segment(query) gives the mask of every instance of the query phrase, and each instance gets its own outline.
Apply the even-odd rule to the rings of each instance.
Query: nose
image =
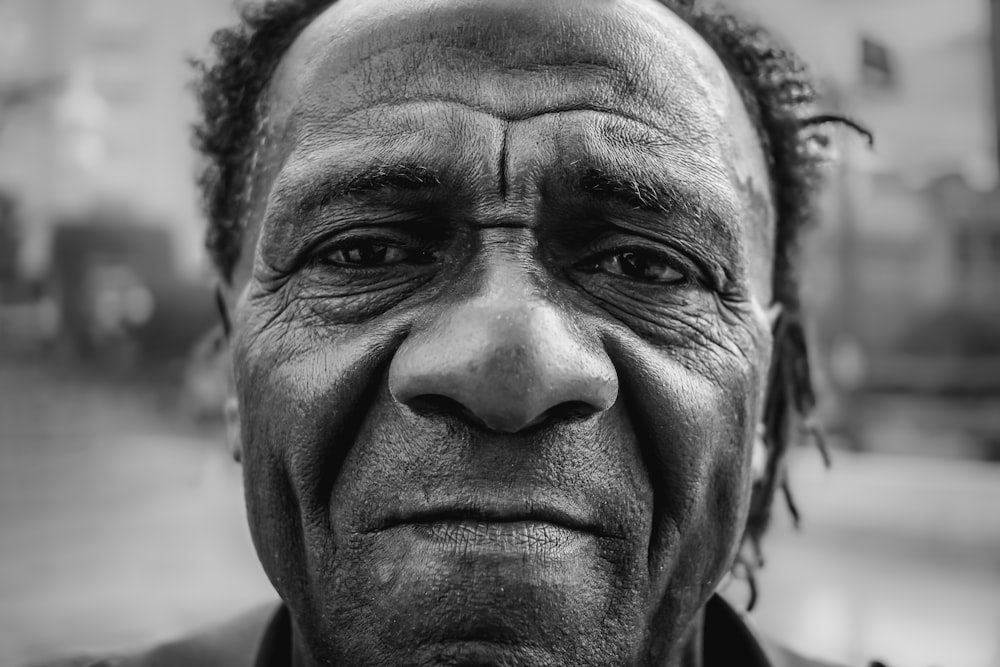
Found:
[[[613,364],[597,341],[585,341],[580,332],[554,304],[536,297],[514,298],[505,293],[474,297],[443,312],[431,325],[410,335],[397,352],[389,369],[389,389],[397,401],[416,409],[429,406],[456,409],[491,430],[514,433],[557,415],[581,417],[609,409],[617,399],[618,383]]]

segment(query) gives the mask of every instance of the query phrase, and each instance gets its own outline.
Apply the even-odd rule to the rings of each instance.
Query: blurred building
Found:
[[[52,230],[59,220],[93,218],[90,212],[113,209],[138,224],[168,228],[179,273],[191,275],[198,270],[203,225],[193,184],[195,161],[188,130],[195,116],[193,97],[186,89],[193,75],[185,57],[202,54],[212,30],[230,21],[231,1],[223,0],[0,0],[0,89],[33,87],[40,92],[34,98],[0,112],[0,190],[16,194],[22,226],[21,268],[29,275],[45,274],[50,261]]]
[[[864,166],[868,170],[903,173],[910,183],[918,184],[946,172],[960,172],[981,189],[993,187],[996,177],[994,141],[993,77],[990,65],[990,0],[729,0],[729,4],[773,27],[824,76],[842,108],[872,127],[878,138],[878,150]]]
[[[1000,386],[1000,200],[997,190],[996,129],[991,60],[990,0],[741,0],[732,3],[774,28],[805,57],[825,79],[826,106],[860,120],[873,131],[877,142],[873,152],[845,131],[841,142],[845,162],[824,202],[822,225],[809,250],[807,293],[819,307],[820,330],[833,357],[833,380],[848,387],[864,383],[932,391],[962,384]]]
[[[0,270],[0,347],[18,350],[56,343],[66,350],[104,359],[109,354],[129,359],[132,366],[142,357],[168,359],[180,355],[215,322],[202,243],[205,225],[194,183],[198,160],[190,138],[197,111],[190,85],[195,75],[188,59],[204,55],[212,30],[234,21],[233,0],[0,0],[0,193],[4,193],[3,237],[16,239],[17,251],[0,257],[7,270]]]

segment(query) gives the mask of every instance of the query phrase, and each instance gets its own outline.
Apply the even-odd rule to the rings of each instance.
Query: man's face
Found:
[[[292,611],[298,636],[314,659],[337,664],[528,664],[605,665],[677,660],[697,614],[731,564],[745,524],[751,485],[749,458],[771,346],[767,321],[773,217],[760,145],[723,64],[681,20],[652,0],[407,0],[342,0],[316,19],[295,42],[273,78],[267,105],[267,139],[256,156],[251,233],[238,274],[233,342],[248,508],[253,536],[265,570]]]

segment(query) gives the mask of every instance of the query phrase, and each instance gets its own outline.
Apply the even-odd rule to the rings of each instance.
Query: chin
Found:
[[[558,535],[550,549],[511,540],[501,531],[499,541],[474,539],[468,544],[407,528],[396,528],[353,542],[354,554],[338,553],[336,590],[327,590],[325,610],[316,621],[323,624],[329,653],[338,657],[331,664],[369,665],[631,665],[631,655],[644,636],[643,597],[631,592],[639,587],[622,585],[624,572],[604,558],[600,537],[588,534]]]
[[[523,666],[570,664],[562,660],[551,651],[522,645],[497,643],[493,642],[462,640],[464,641],[445,642],[438,645],[431,645],[416,651],[412,660],[415,665],[440,665],[470,667],[492,667],[500,665]]]

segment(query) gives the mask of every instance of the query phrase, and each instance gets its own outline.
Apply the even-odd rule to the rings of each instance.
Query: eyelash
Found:
[[[435,247],[428,241],[408,236],[385,234],[358,234],[340,236],[334,240],[319,244],[316,248],[309,253],[309,264],[316,266],[334,266],[341,269],[356,271],[367,271],[378,270],[386,266],[405,263],[404,261],[394,262],[380,266],[366,266],[334,261],[330,258],[334,253],[354,247],[367,245],[372,246],[383,246],[390,249],[402,249],[411,256],[420,258],[416,263],[427,263]]]

